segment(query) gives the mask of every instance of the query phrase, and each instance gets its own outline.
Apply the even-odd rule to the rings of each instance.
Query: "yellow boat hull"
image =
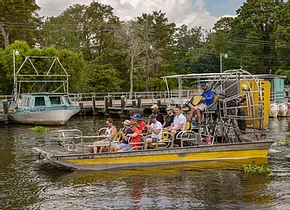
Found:
[[[262,142],[241,143],[227,144],[207,145],[191,147],[177,148],[154,150],[149,150],[126,152],[104,153],[96,154],[88,153],[84,154],[76,153],[75,154],[62,152],[56,148],[48,149],[50,148],[34,148],[34,150],[42,156],[59,165],[81,170],[104,170],[118,168],[124,168],[161,165],[194,162],[202,162],[228,160],[237,160],[259,158],[266,158],[268,154],[268,150],[273,141],[260,141]]]

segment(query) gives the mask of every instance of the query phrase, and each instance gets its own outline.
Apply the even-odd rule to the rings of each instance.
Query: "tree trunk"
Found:
[[[145,51],[146,49],[146,90],[148,93],[149,89],[149,62],[148,47],[148,17],[146,16],[145,34],[145,39],[146,47]]]
[[[9,45],[9,33],[5,31],[4,24],[5,23],[0,22],[0,28],[3,35],[4,42],[4,46],[6,49]]]
[[[130,88],[129,99],[132,99],[133,89],[133,75],[134,61],[134,55],[131,55],[130,70]]]

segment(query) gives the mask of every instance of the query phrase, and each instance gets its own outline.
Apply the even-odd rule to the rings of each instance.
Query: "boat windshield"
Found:
[[[30,97],[24,97],[24,99],[23,106],[24,106],[28,107],[30,103]]]
[[[52,105],[63,105],[64,103],[61,97],[62,96],[49,96],[50,101]]]
[[[45,106],[45,98],[43,97],[35,97],[35,106]]]
[[[71,105],[71,102],[68,96],[64,96],[64,98],[67,104]]]

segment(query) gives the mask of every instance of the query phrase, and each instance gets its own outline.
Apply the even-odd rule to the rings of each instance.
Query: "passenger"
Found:
[[[156,116],[155,114],[151,114],[149,118],[150,125],[146,125],[147,128],[150,134],[151,134],[151,138],[146,138],[145,147],[146,150],[150,144],[153,143],[157,143],[161,138],[162,129],[162,125],[158,120],[157,122]]]
[[[163,126],[164,122],[164,118],[162,114],[158,111],[158,107],[159,108],[157,104],[155,104],[151,106],[152,115],[153,114],[157,115],[156,116],[156,120],[159,121]]]
[[[198,122],[199,126],[201,123],[202,117],[202,113],[205,109],[207,106],[211,105],[214,101],[214,92],[210,89],[209,88],[208,83],[205,82],[201,84],[201,86],[204,91],[202,94],[202,97],[200,102],[196,105],[192,107],[190,112],[188,120],[191,121],[195,113],[197,114]]]
[[[98,151],[98,146],[100,143],[101,142],[103,145],[108,143],[108,141],[109,138],[111,141],[115,139],[117,133],[117,129],[113,124],[113,120],[110,118],[109,117],[106,121],[106,126],[107,128],[104,135],[102,136],[106,136],[108,139],[102,140],[103,141],[97,141],[93,143],[94,147],[93,146],[94,150],[94,153],[97,153]],[[103,152],[108,151],[108,146],[101,146],[99,152]]]
[[[119,150],[120,152],[125,151],[129,151],[133,149],[135,147],[139,147],[141,146],[142,138],[141,133],[142,135],[142,130],[139,129],[139,126],[137,122],[132,122],[130,125],[132,130],[133,130],[134,133],[126,135],[130,138],[129,143],[130,144],[128,144],[123,148],[120,150]],[[136,150],[139,150],[139,148],[136,148]],[[141,142],[140,143],[140,144],[137,143]]]
[[[129,115],[130,119],[129,118],[130,122],[136,121],[134,119],[134,115],[135,115],[134,111],[130,111]]]
[[[163,125],[164,130],[165,129],[169,129],[173,124],[174,118],[175,116],[173,112],[173,108],[169,106],[166,108],[166,110],[168,115],[166,116],[165,121]]]
[[[134,133],[132,129],[130,127],[130,120],[126,120],[122,123],[124,127],[124,128],[120,130],[122,136],[120,141],[119,142],[114,144],[112,147],[112,151],[117,151],[121,150],[126,147],[127,147],[128,143],[128,139],[130,138],[126,135]]]
[[[186,121],[186,117],[182,114],[182,110],[181,106],[176,106],[175,110],[176,116],[174,117],[174,121],[172,126],[170,128],[172,134],[176,134],[180,132],[185,130]]]
[[[134,118],[132,119],[136,120],[136,121],[138,124],[139,128],[142,132],[142,134],[145,130],[146,129],[145,124],[142,118],[142,115],[140,114],[135,114]]]

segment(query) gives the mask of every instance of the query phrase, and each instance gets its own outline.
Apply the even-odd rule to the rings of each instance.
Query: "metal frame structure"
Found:
[[[52,56],[26,56],[25,59],[17,71],[14,71],[14,90],[13,94],[15,97],[20,94],[21,94],[21,84],[24,83],[32,83],[32,85],[28,92],[28,93],[35,87],[37,83],[42,83],[42,84],[41,88],[36,92],[42,92],[42,91],[46,85],[53,83],[55,84],[60,83],[55,90],[49,91],[52,92],[56,92],[60,90],[62,87],[64,93],[68,93],[69,84],[68,80],[70,76],[65,69],[61,63],[58,57]],[[45,69],[48,71],[37,69],[33,61],[35,59],[42,59],[51,60],[51,63],[48,69]],[[27,64],[29,64],[34,74],[26,74],[21,72],[24,68],[25,64],[29,63]],[[64,74],[53,74],[53,69],[57,64],[59,65],[61,69]],[[19,78],[23,78],[21,79],[19,81]]]
[[[222,73],[187,74],[183,75],[174,75],[162,77],[167,87],[167,91],[169,91],[168,79],[178,79],[179,92],[182,90],[182,79],[194,79],[198,84],[201,82],[207,82],[217,97],[218,102],[217,109],[211,113],[215,115],[215,117],[211,119],[204,119],[204,123],[197,129],[200,135],[200,138],[210,136],[213,144],[217,139],[218,137],[222,137],[222,142],[231,142],[253,140],[249,135],[247,140],[244,137],[249,134],[255,136],[255,139],[259,140],[265,137],[264,126],[264,118],[263,114],[264,112],[263,95],[261,86],[262,79],[242,69],[234,69],[232,70],[228,70]],[[247,127],[246,131],[241,131],[238,125],[240,121],[248,122],[252,122],[252,126]],[[240,92],[240,82],[243,82],[248,87],[247,91]],[[241,110],[245,110],[244,116],[236,114]],[[179,93],[179,99],[180,105],[182,105],[182,97]],[[206,110],[203,117],[208,116],[209,111]],[[244,101],[243,103],[239,103],[239,102],[242,97]],[[259,102],[257,104],[257,96]]]

